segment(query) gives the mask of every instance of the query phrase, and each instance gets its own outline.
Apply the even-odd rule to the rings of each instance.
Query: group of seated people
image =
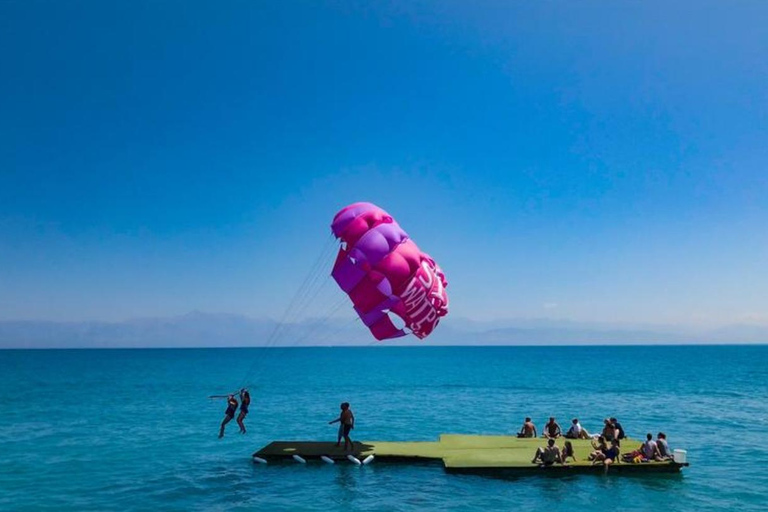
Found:
[[[663,461],[672,459],[672,453],[663,432],[659,432],[655,441],[652,434],[648,433],[645,441],[638,449],[620,456],[621,441],[626,438],[625,431],[616,418],[605,418],[602,433],[591,435],[580,425],[578,418],[574,418],[568,431],[564,434],[554,417],[550,417],[544,428],[543,437],[548,439],[546,446],[537,448],[532,463],[548,466],[556,463],[565,465],[569,459],[576,461],[573,445],[570,440],[566,440],[561,450],[554,441],[561,436],[567,439],[591,439],[593,451],[588,455],[588,460],[595,464],[603,464],[607,466],[621,461],[628,462]],[[525,422],[517,436],[523,438],[537,438],[537,430],[530,418],[525,418]]]
[[[547,442],[547,446],[537,448],[534,458],[531,462],[535,464],[537,463],[543,466],[549,466],[556,463],[563,464],[567,463],[568,458],[572,458],[574,462],[576,459],[571,441],[566,441],[561,451],[558,446],[556,446],[554,438],[549,438]]]
[[[596,436],[590,435],[588,431],[582,427],[578,419],[574,418],[571,425],[565,434],[563,434],[560,426],[556,421],[554,417],[550,417],[548,422],[544,425],[544,431],[541,437],[555,439],[561,436],[570,439],[589,439]],[[620,440],[626,437],[625,432],[623,428],[616,418],[606,418],[604,421],[604,427],[601,434],[608,442],[614,439]],[[532,422],[530,417],[526,417],[523,425],[517,435],[520,438],[534,438],[538,436],[536,427]]]
[[[622,459],[626,462],[641,462],[654,460],[657,461],[673,460],[673,454],[667,442],[665,433],[659,432],[655,441],[651,433],[647,433],[646,440],[639,449],[623,454]]]

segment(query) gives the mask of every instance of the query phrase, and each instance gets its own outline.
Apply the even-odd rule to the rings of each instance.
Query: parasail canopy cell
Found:
[[[379,340],[401,337],[410,332],[421,339],[429,335],[448,311],[447,282],[442,270],[430,256],[420,250],[407,234],[387,212],[370,203],[360,202],[347,206],[336,214],[331,225],[332,232],[342,243],[331,274],[342,290],[348,294],[357,313],[375,337]],[[397,328],[390,315],[396,315],[405,324],[405,328]]]

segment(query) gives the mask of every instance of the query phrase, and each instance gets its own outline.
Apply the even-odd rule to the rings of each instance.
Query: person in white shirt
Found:
[[[589,433],[581,426],[578,419],[575,418],[572,420],[572,424],[567,432],[566,431],[565,437],[571,439],[589,439],[590,437]]]
[[[646,459],[651,460],[662,461],[663,459],[659,451],[657,444],[653,439],[653,435],[650,433],[646,435],[647,439],[642,445],[640,450],[643,454]]]

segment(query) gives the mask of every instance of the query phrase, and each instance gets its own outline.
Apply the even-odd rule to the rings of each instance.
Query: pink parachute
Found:
[[[408,330],[421,339],[429,335],[448,311],[447,282],[443,273],[433,259],[419,249],[392,217],[379,207],[370,203],[361,202],[349,205],[336,214],[331,225],[332,232],[342,243],[331,274],[342,290],[348,294],[353,303],[355,311],[378,340],[394,338],[406,335],[408,331],[398,328],[389,316],[393,314],[401,318]]]

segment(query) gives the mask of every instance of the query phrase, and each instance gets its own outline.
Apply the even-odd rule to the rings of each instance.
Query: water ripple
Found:
[[[768,475],[762,469],[768,446],[753,441],[768,421],[768,347],[599,347],[379,348],[364,349],[291,350],[278,353],[254,380],[254,405],[248,419],[249,433],[242,437],[231,424],[224,439],[216,439],[224,404],[205,397],[228,389],[241,380],[254,356],[250,350],[82,351],[0,351],[0,510],[337,510],[506,510],[519,507],[535,510],[598,508],[692,510],[761,510],[768,501]],[[416,466],[381,464],[367,466],[306,464],[253,465],[248,454],[273,439],[335,439],[336,428],[327,424],[343,400],[351,401],[359,422],[353,434],[371,440],[432,440],[442,433],[510,433],[516,431],[527,414],[540,424],[551,414],[563,421],[577,415],[589,430],[598,430],[602,418],[616,414],[634,437],[665,429],[674,447],[686,447],[692,466],[683,475],[573,476],[566,478],[493,478],[447,475],[439,465]],[[619,370],[608,376],[591,362],[610,359]],[[17,398],[19,389],[36,389],[45,399]],[[653,372],[632,371],[638,360],[653,363]]]

